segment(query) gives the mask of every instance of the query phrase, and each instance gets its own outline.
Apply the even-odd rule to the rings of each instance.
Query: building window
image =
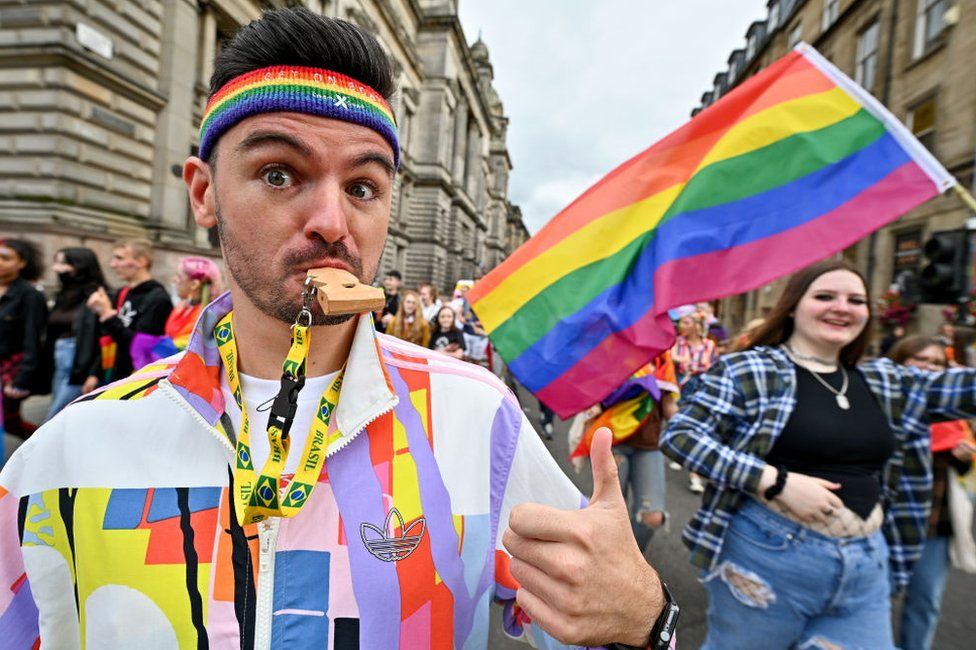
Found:
[[[837,20],[839,10],[839,0],[823,0],[821,28],[825,31]]]
[[[768,33],[771,33],[778,27],[780,15],[780,6],[778,1],[773,3],[769,6],[768,19]]]
[[[876,19],[858,35],[856,56],[855,75],[855,81],[869,91],[873,90],[877,74],[879,39],[879,24]]]
[[[798,22],[791,30],[789,34],[788,41],[788,47],[791,49],[797,45],[801,41],[802,37],[802,23]]]
[[[755,53],[756,49],[757,39],[754,33],[753,35],[748,38],[747,45],[746,53],[745,57],[747,61],[751,61]]]
[[[917,58],[926,52],[936,41],[941,33],[944,26],[944,17],[947,7],[947,0],[918,0],[913,56]]]
[[[933,96],[917,104],[909,110],[906,121],[908,127],[915,137],[930,151],[934,151],[937,104],[936,97]]]

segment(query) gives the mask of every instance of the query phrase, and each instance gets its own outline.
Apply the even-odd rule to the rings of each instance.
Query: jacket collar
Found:
[[[339,449],[368,424],[394,407],[398,400],[380,353],[377,337],[370,314],[358,316],[357,328],[347,360],[343,385],[334,417],[339,436],[332,436],[326,453]],[[223,371],[222,363],[213,334],[214,327],[233,307],[230,293],[225,293],[203,309],[188,342],[186,351],[169,376],[168,381],[175,389],[208,424],[214,427],[226,408],[220,388],[220,375]]]

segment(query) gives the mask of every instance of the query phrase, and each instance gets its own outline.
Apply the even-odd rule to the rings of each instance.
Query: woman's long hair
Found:
[[[869,315],[860,334],[851,342],[842,348],[840,355],[840,362],[848,366],[856,364],[865,353],[869,340],[872,321],[871,308],[872,303],[867,283],[860,271],[848,262],[840,260],[826,260],[807,267],[791,276],[779,299],[763,323],[749,338],[748,348],[759,346],[776,346],[786,342],[793,333],[794,321],[792,314],[800,300],[814,281],[822,275],[831,272],[841,270],[853,273],[860,279],[865,288],[865,294],[869,308]]]
[[[401,339],[416,343],[420,342],[424,339],[425,331],[428,335],[430,331],[423,317],[421,299],[416,292],[407,290],[401,293],[398,309],[388,333]],[[408,316],[404,310],[404,304],[408,296],[413,296],[416,304],[412,321],[408,322]]]
[[[33,282],[39,279],[43,272],[40,249],[38,245],[32,241],[24,239],[13,238],[7,239],[0,238],[0,245],[14,250],[21,259],[25,261],[25,266],[20,270],[18,275],[20,278],[29,282]]]
[[[61,287],[55,297],[55,310],[62,311],[70,311],[82,304],[97,288],[106,286],[104,276],[96,254],[91,249],[84,247],[68,247],[58,251],[63,255],[65,262],[73,267],[74,272],[67,275],[60,275]]]
[[[457,315],[453,307],[445,304],[439,309],[437,313],[431,321],[430,324],[432,334],[443,333],[448,333],[457,329],[456,324]],[[445,310],[450,310],[452,318],[450,327],[446,330],[442,329],[440,325],[440,314]]]

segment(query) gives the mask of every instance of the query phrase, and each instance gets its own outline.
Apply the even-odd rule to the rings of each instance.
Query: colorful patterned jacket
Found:
[[[368,316],[359,320],[335,417],[341,435],[328,445],[325,469],[307,504],[296,517],[240,527],[231,512],[230,488],[235,432],[228,430],[219,380],[221,368],[211,330],[232,305],[226,295],[205,310],[184,354],[169,358],[70,406],[23,445],[0,473],[0,644],[4,648],[154,648],[487,648],[490,601],[503,601],[506,632],[546,648],[560,646],[531,624],[514,602],[515,584],[500,540],[513,504],[532,500],[567,509],[580,508],[583,498],[556,465],[504,385],[483,369],[376,333]]]

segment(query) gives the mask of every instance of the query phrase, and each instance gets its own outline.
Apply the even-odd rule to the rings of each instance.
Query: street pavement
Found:
[[[705,592],[697,580],[697,570],[689,564],[687,551],[681,542],[680,531],[698,507],[699,497],[687,490],[687,477],[686,472],[667,470],[667,504],[672,516],[670,532],[659,532],[650,543],[648,556],[662,576],[667,580],[681,608],[678,630],[678,646],[681,650],[698,648],[704,639],[706,603]],[[976,646],[976,576],[951,569],[942,608],[942,614],[934,645],[935,650],[970,650]],[[556,418],[554,439],[545,443],[561,467],[572,479],[582,493],[588,496],[592,493],[592,480],[588,464],[581,474],[576,474],[568,462],[569,451],[566,436],[568,424]],[[493,607],[489,647],[493,650],[515,650],[528,647],[505,636],[501,630],[500,607]],[[47,398],[30,398],[25,404],[24,413],[29,421],[38,421],[43,418],[47,405]],[[539,423],[535,399],[522,390],[519,395],[533,424]],[[7,457],[16,444],[11,436],[7,436]]]

